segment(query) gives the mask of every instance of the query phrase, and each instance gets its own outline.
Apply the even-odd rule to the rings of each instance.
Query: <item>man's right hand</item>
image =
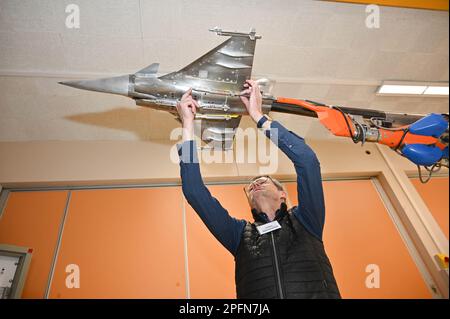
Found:
[[[192,89],[190,89],[184,93],[181,99],[176,106],[177,111],[182,122],[183,130],[183,140],[185,141],[193,139],[194,131],[194,122],[196,111],[199,106],[196,100],[192,96]]]
[[[179,116],[183,123],[183,127],[186,124],[192,123],[195,117],[196,111],[199,106],[197,102],[192,96],[192,89],[189,89],[188,91],[184,93],[180,101],[178,102],[176,107],[178,112]]]

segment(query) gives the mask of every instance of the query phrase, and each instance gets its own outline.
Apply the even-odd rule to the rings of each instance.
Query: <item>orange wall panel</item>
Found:
[[[372,182],[368,180],[355,180],[353,181],[328,181],[323,183],[326,207],[326,220],[323,239],[327,253],[332,263],[337,282],[343,298],[431,298],[431,294],[380,198]],[[378,265],[380,272],[380,288],[366,288],[366,279],[370,274],[366,271],[366,267],[371,264]],[[297,205],[297,192],[295,183],[286,184],[289,196],[293,204]]]
[[[180,186],[162,188],[85,190],[73,191],[69,207],[50,293],[50,298],[187,298],[186,285],[182,195]],[[431,294],[427,287],[371,181],[324,181],[324,187],[327,215],[324,236],[325,247],[331,260],[343,298],[430,298]],[[0,220],[0,242],[34,249],[31,266],[24,291],[24,297],[43,298],[67,196],[67,191],[11,193],[4,214]],[[185,202],[190,298],[235,298],[234,267],[234,258],[213,236],[190,206]],[[234,217],[249,220],[253,220],[242,185],[217,185],[208,187],[211,192]],[[428,205],[442,205],[442,197],[447,199],[447,237],[448,233],[448,194],[436,196],[437,192],[448,192],[448,180],[434,179],[432,184],[424,185],[435,189],[418,190],[433,199],[441,198]],[[367,288],[365,282],[368,274],[365,267],[373,263],[380,267],[381,288]],[[80,266],[80,288],[67,288],[65,282],[68,275],[66,268],[70,263]],[[296,183],[285,183],[292,204],[296,206]]]
[[[442,178],[437,177],[433,178],[425,184],[421,183],[418,178],[412,178],[411,180],[413,184],[425,202],[433,216],[437,222],[447,238],[449,238],[449,178]]]
[[[31,248],[33,251],[29,270],[22,295],[23,298],[43,298],[44,296],[47,283],[56,246],[58,234],[63,215],[67,197],[67,191],[38,191],[34,192],[10,192],[7,204],[0,220],[0,243]]]
[[[62,239],[61,249],[58,257],[50,294],[51,298],[186,298],[184,245],[183,240],[182,196],[180,187],[163,187],[165,188],[87,190],[73,191]],[[65,282],[68,275],[65,267],[70,264],[77,264],[80,270],[80,288],[67,288]]]
[[[215,238],[209,231],[195,212],[186,201],[186,218],[190,287],[191,298],[236,298],[236,294],[234,276],[234,258]],[[231,216],[240,219],[252,220],[250,208],[243,190],[243,185],[216,185],[208,187],[212,195],[218,199]]]

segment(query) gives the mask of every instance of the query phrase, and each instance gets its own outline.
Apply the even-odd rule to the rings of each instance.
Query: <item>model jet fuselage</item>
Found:
[[[228,86],[226,82],[219,85],[211,86],[205,85],[204,81],[199,81],[195,78],[183,77],[181,78],[175,74],[163,79],[156,77],[143,77],[138,74],[134,74],[129,76],[130,89],[128,95],[136,100],[136,105],[154,107],[171,112],[176,112],[175,106],[183,94],[190,88],[192,88],[192,95],[197,100],[200,107],[198,111],[197,118],[216,118],[220,115],[226,116],[247,114],[246,110],[240,99],[240,93],[233,88],[233,84]],[[271,98],[267,102],[267,113],[270,108]]]

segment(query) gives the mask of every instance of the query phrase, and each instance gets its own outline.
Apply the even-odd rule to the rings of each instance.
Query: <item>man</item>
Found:
[[[240,97],[253,121],[266,133],[293,162],[297,175],[298,200],[299,205],[288,210],[286,204],[286,194],[281,183],[268,176],[261,176],[254,179],[245,189],[255,222],[250,222],[233,218],[210,193],[203,183],[196,154],[196,146],[194,140],[194,118],[198,105],[191,95],[191,90],[185,93],[178,104],[177,109],[183,124],[183,143],[179,149],[182,184],[183,192],[187,200],[219,242],[235,256],[235,278],[237,298],[341,298],[333,273],[332,267],[325,252],[322,240],[325,213],[323,193],[319,163],[315,154],[302,138],[287,130],[279,123],[271,120],[262,113],[262,97],[257,83],[249,80],[245,85],[244,95]]]

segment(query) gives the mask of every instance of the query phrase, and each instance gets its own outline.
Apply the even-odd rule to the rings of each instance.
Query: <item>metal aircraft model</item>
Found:
[[[210,147],[222,149],[229,149],[233,147],[234,136],[242,116],[247,114],[246,108],[239,98],[246,80],[251,78],[256,40],[262,38],[252,29],[249,33],[225,31],[216,27],[210,30],[221,36],[228,36],[227,40],[193,62],[178,71],[158,76],[159,63],[155,63],[135,73],[116,77],[90,80],[59,82],[64,85],[87,90],[123,95],[134,99],[137,105],[168,111],[177,117],[176,104],[184,93],[191,87],[193,97],[199,104],[195,118],[196,125],[200,132],[202,141]],[[348,137],[356,143],[374,142],[386,145],[418,166],[424,166],[431,173],[443,166],[448,168],[449,118],[448,114],[431,114],[425,115],[392,113],[368,109],[331,106],[311,101],[287,98],[277,98],[271,95],[272,82],[266,79],[257,80],[263,92],[262,111],[266,114],[271,111],[315,117],[334,135]]]

